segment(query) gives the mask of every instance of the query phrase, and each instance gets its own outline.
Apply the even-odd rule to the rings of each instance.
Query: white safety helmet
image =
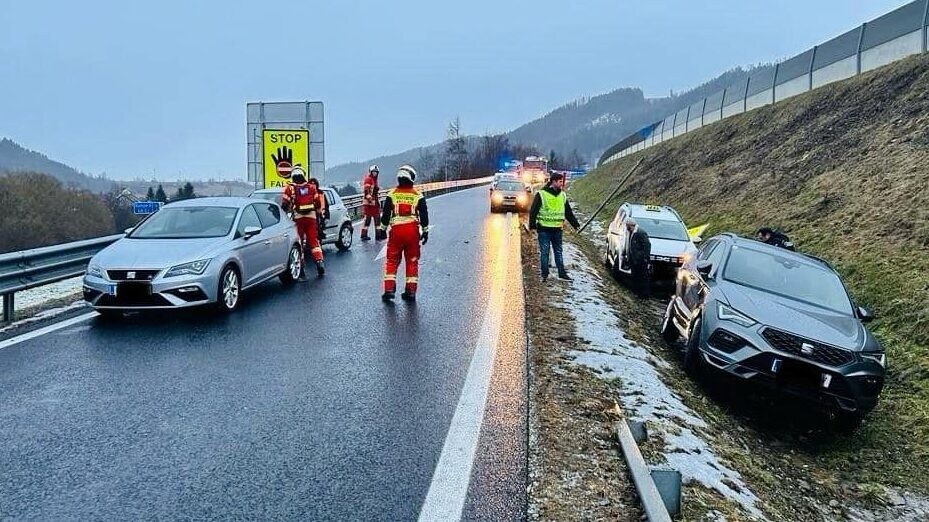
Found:
[[[368,169],[369,173],[379,173],[379,169],[377,165],[375,164],[372,165],[368,167],[370,168]]]
[[[291,173],[291,180],[298,181],[294,178],[300,177],[304,183],[307,179],[306,173],[299,164],[292,168]]]
[[[416,174],[415,170],[411,165],[406,164],[399,167],[397,172],[397,176],[398,180],[403,179],[407,179],[412,182],[415,182]]]

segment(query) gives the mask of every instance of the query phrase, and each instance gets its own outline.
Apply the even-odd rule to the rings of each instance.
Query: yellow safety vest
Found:
[[[537,222],[538,226],[549,228],[562,228],[565,220],[566,204],[566,196],[563,191],[556,196],[545,190],[541,190],[537,193],[541,196],[541,206],[537,218]]]
[[[418,218],[416,211],[418,204],[422,197],[419,193],[414,190],[404,190],[392,189],[388,194],[392,201],[394,209],[390,222],[391,226],[418,222]]]

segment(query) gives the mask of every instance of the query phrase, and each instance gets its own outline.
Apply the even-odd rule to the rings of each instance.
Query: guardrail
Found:
[[[926,52],[929,47],[929,0],[916,0],[780,63],[757,69],[746,79],[698,101],[660,121],[651,124],[610,147],[599,159],[599,166],[737,114],[775,103],[833,82],[843,80],[910,56]]]
[[[90,258],[99,251],[123,237],[123,233],[103,237],[4,254],[0,255],[0,294],[3,300],[3,321],[8,322],[14,318],[15,293],[82,275],[85,271]],[[420,184],[415,187],[423,193],[442,191],[452,191],[488,183],[493,177]],[[361,207],[362,194],[342,198],[347,208],[356,211]],[[387,195],[388,190],[381,190],[381,196]]]
[[[17,252],[0,255],[0,295],[3,299],[3,321],[13,320],[14,310],[14,297],[17,292],[56,282],[83,274],[91,257],[101,250],[124,236],[119,234]]]

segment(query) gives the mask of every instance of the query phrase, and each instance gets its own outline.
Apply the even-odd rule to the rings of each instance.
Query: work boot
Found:
[[[389,291],[385,291],[382,296],[382,300],[386,302],[390,302],[394,300],[395,296],[395,292]]]
[[[366,230],[364,231],[362,231],[360,238],[362,241],[366,241],[370,240],[370,238]]]
[[[415,292],[405,291],[401,294],[401,298],[405,301],[412,302],[416,300],[416,296]]]
[[[572,279],[566,272],[562,272],[558,274],[558,278],[565,281],[572,281]]]
[[[325,269],[324,264],[322,260],[316,262],[317,268],[317,276],[321,278],[325,275]]]

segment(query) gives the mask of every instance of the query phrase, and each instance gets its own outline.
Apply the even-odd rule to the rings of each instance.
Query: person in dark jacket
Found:
[[[631,273],[631,283],[633,291],[641,297],[646,297],[650,294],[651,286],[651,278],[649,269],[650,253],[650,240],[646,231],[637,225],[636,221],[631,218],[626,221],[626,228],[629,239],[626,244],[628,251],[626,255]]]
[[[783,248],[791,251],[795,251],[795,247],[786,234],[778,230],[767,227],[762,227],[757,232],[757,239],[764,243]]]
[[[530,209],[528,227],[538,231],[541,276],[543,281],[547,280],[549,273],[549,259],[550,251],[554,251],[554,256],[559,278],[563,280],[571,280],[564,267],[562,246],[563,240],[563,227],[566,220],[577,230],[580,226],[563,191],[565,179],[564,175],[556,173],[551,176],[549,183],[536,194]]]

